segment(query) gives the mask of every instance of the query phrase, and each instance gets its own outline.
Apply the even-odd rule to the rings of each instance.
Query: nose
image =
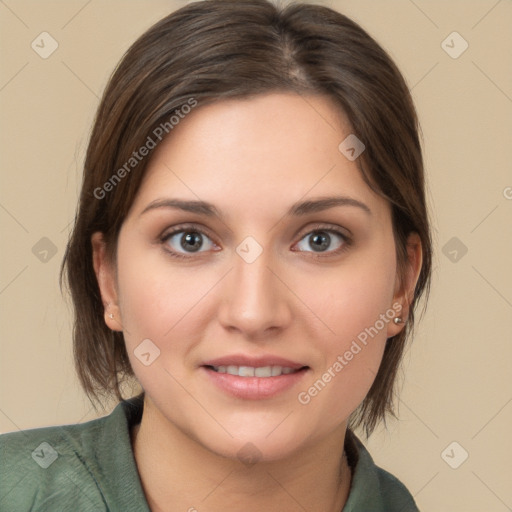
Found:
[[[267,337],[272,332],[278,332],[284,329],[289,324],[292,317],[290,307],[290,294],[279,277],[279,272],[271,266],[265,250],[257,259],[251,263],[244,261],[238,254],[234,254],[234,267],[227,277],[222,292],[222,299],[219,311],[219,319],[224,328],[233,331],[238,331],[246,337],[252,339]]]

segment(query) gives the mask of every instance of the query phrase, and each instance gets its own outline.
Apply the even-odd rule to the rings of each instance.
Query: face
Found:
[[[293,94],[271,94],[250,99],[225,101],[194,109],[155,150],[142,185],[119,234],[116,272],[102,263],[99,279],[104,300],[113,304],[115,320],[106,317],[110,328],[123,331],[131,364],[155,416],[171,429],[176,429],[212,452],[233,458],[250,441],[264,459],[276,460],[344,432],[347,418],[364,399],[378,371],[387,337],[397,334],[401,327],[392,321],[400,307],[395,249],[389,205],[365,184],[355,162],[346,158],[337,147],[351,132],[340,111],[326,98],[318,96],[301,97]]]

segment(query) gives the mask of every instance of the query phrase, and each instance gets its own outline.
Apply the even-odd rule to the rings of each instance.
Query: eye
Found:
[[[187,257],[186,254],[191,254],[201,252],[205,252],[213,249],[215,245],[208,236],[204,232],[197,228],[178,228],[162,237],[162,242],[167,245],[170,249],[169,251],[171,255],[179,257]]]
[[[297,245],[299,251],[308,252],[337,254],[343,250],[349,245],[349,241],[348,237],[337,231],[324,229],[313,231],[307,234]]]

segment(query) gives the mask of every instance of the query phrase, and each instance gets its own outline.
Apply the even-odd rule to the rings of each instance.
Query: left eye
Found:
[[[186,252],[203,252],[211,249],[214,244],[204,233],[192,230],[182,230],[168,235],[164,241],[170,245],[172,250],[179,253],[180,249]],[[209,240],[210,247],[207,243],[205,248],[205,240]],[[176,247],[178,243],[180,247]]]
[[[307,251],[311,248],[313,252],[322,252],[335,251],[341,248],[346,241],[346,237],[333,231],[320,230],[318,231],[314,231],[305,236],[297,245],[300,251]],[[333,241],[336,242],[337,247],[331,247]]]

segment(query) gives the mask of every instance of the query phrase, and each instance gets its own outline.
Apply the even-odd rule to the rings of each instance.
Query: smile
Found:
[[[294,369],[289,367],[277,366],[265,366],[261,367],[241,366],[229,365],[227,366],[210,366],[213,370],[219,373],[233,375],[241,377],[258,377],[262,378],[275,377],[282,375],[287,375],[298,371],[301,369]]]
[[[241,400],[267,400],[280,395],[293,388],[304,387],[303,378],[311,371],[307,365],[296,368],[277,365],[258,366],[230,365],[204,365],[199,368],[209,383],[224,394]]]

